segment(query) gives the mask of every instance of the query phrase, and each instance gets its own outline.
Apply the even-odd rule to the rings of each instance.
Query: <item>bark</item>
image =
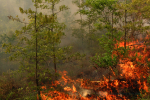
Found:
[[[125,8],[125,32],[124,43],[124,47],[126,50],[126,38],[127,34],[126,23],[127,15],[126,17],[127,11]],[[127,0],[126,0],[126,4],[127,4]]]
[[[36,39],[35,43],[36,41],[36,55],[35,60],[36,58],[36,68],[35,72],[36,84],[36,89],[38,93],[38,95],[37,100],[39,97],[39,100],[41,100],[40,92],[39,87],[38,73],[38,63],[37,56],[38,58],[37,53],[37,45],[38,47],[37,41],[38,43],[37,38],[37,33],[36,20],[37,7],[36,6],[35,17],[35,29]],[[36,0],[35,0],[35,4],[36,2]]]
[[[55,73],[55,79],[57,79],[56,72],[57,74],[57,69],[56,60],[56,56],[55,43],[55,39],[53,37],[53,61]],[[52,5],[52,12],[53,22],[54,24],[54,19],[55,15],[54,11],[54,7],[55,5],[53,0]],[[53,34],[54,30],[54,29],[53,26],[51,31]]]

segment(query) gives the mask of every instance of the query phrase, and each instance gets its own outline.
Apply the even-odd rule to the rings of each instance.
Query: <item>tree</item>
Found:
[[[73,36],[77,38],[81,39],[82,48],[81,48],[83,52],[84,43],[85,31],[83,28],[83,17],[84,17],[82,13],[80,11],[85,8],[84,7],[83,3],[84,5],[84,0],[73,0],[73,3],[80,9],[76,12],[78,13],[75,13],[75,15],[79,14],[80,18],[79,20],[74,20],[81,26],[76,28],[74,26],[73,29]]]
[[[48,41],[45,41],[49,44],[50,42],[52,45],[48,47],[52,47],[47,49],[52,49],[53,54],[52,52],[51,56],[53,57],[53,61],[55,72],[55,74],[57,70],[56,69],[56,65],[57,61],[56,60],[59,55],[58,53],[62,50],[59,51],[58,47],[57,47],[60,42],[61,35],[62,36],[65,34],[61,31],[65,28],[65,25],[63,24],[59,24],[58,20],[57,19],[57,14],[62,11],[68,9],[65,5],[63,5],[59,7],[59,11],[58,12],[54,12],[55,8],[55,5],[59,3],[60,1],[61,0],[57,0],[53,1],[47,1],[47,3],[52,3],[50,4],[52,5],[50,6],[47,4],[45,5],[41,4],[43,5],[39,5],[45,9],[49,9],[51,7],[51,9],[52,15],[50,16],[45,15],[47,16],[45,16],[46,20],[44,21],[48,21],[49,18],[51,22],[50,28],[48,28],[48,33],[45,39]],[[49,34],[56,34],[52,37],[50,37]]]
[[[136,0],[132,1],[130,0],[129,1],[127,0],[125,4],[124,2],[119,4],[121,6],[118,6],[118,9],[121,11],[119,12],[126,11],[126,13],[122,13],[124,17],[124,19],[127,19],[124,22],[125,24],[121,26],[125,29],[123,30],[126,30],[126,39],[127,37],[130,38],[126,40],[132,39],[132,40],[136,38],[139,34],[145,34],[148,29],[149,31],[149,26],[145,26],[146,21],[148,21],[149,17],[148,15],[149,9],[148,10],[149,6],[149,2],[150,4],[149,0],[144,1],[144,2],[141,0]]]
[[[112,55],[112,51],[113,53],[116,49],[114,47],[117,42],[121,40],[120,39],[122,36],[122,32],[118,30],[117,29],[117,25],[122,15],[118,10],[116,7],[117,3],[117,1],[115,0],[98,0],[94,1],[90,0],[86,0],[88,1],[86,3],[90,5],[96,12],[99,17],[97,20],[97,23],[95,25],[97,29],[97,30],[101,31],[105,31],[104,32],[101,38],[98,39],[100,44],[100,52],[102,53],[97,53],[92,59],[93,63],[94,63],[96,68],[102,67],[106,68],[110,68],[110,65],[113,68],[115,68],[117,64],[118,60],[119,59],[117,55]],[[118,49],[120,49],[119,47]],[[109,74],[110,76],[110,73]]]
[[[91,5],[92,5],[93,9],[94,7],[98,13],[103,15],[100,17],[99,23],[101,23],[102,24],[97,24],[104,27],[104,29],[107,29],[108,33],[100,39],[101,47],[104,51],[104,54],[97,54],[93,59],[93,60],[98,66],[99,67],[103,67],[105,66],[106,68],[110,66],[114,66],[117,62],[118,57],[119,59],[119,53],[117,56],[118,56],[116,60],[116,57],[114,57],[112,59],[112,52],[115,50],[113,46],[116,42],[116,40],[119,41],[121,41],[117,39],[120,35],[117,37],[115,36],[119,33],[125,32],[124,38],[125,48],[117,48],[118,53],[119,52],[123,52],[125,54],[127,53],[127,50],[124,50],[127,48],[126,45],[127,38],[128,37],[133,40],[136,36],[135,35],[146,33],[146,32],[149,28],[149,26],[144,26],[144,20],[148,20],[149,19],[148,14],[146,10],[149,10],[146,8],[149,8],[149,1],[142,2],[144,1],[140,0],[135,0],[131,2],[128,1],[127,3],[117,2],[113,0],[107,0],[105,1],[101,0],[91,1],[93,0],[88,0],[87,3]],[[107,37],[111,37],[110,33],[112,33],[113,39],[113,40]],[[112,18],[110,17],[109,16],[110,13],[108,12],[113,12],[112,14]],[[123,38],[122,34],[120,38]],[[143,4],[142,5],[142,6],[139,5]],[[123,56],[125,57],[127,56]],[[108,16],[105,16],[106,15]],[[114,31],[111,31],[112,30]]]
[[[80,18],[80,19],[75,20],[80,26],[80,28],[75,29],[74,27],[73,35],[78,38],[81,39],[82,45],[83,45],[84,42],[84,46],[81,47],[85,47],[84,48],[87,46],[89,48],[85,48],[87,49],[89,50],[91,54],[94,54],[94,51],[96,51],[96,48],[93,47],[96,47],[98,43],[97,42],[97,37],[99,37],[99,33],[98,33],[96,28],[94,27],[97,22],[99,17],[96,10],[89,4],[91,3],[86,3],[86,1],[84,0],[74,0],[73,3],[76,4],[77,7],[79,8],[77,12],[75,13],[76,15],[79,14]]]
[[[40,99],[40,91],[39,82],[43,77],[43,73],[45,76],[45,73],[50,73],[50,71],[48,70],[42,70],[46,65],[49,66],[49,62],[53,61],[55,72],[57,71],[56,68],[56,64],[61,57],[62,57],[65,52],[60,48],[58,46],[60,42],[61,37],[64,35],[63,30],[65,27],[66,26],[62,23],[59,23],[57,19],[57,14],[62,11],[68,9],[67,6],[63,5],[62,4],[59,8],[59,11],[55,12],[54,13],[55,7],[55,5],[59,3],[61,1],[59,0],[45,0],[43,3],[42,0],[35,1],[37,0],[33,1],[35,7],[35,11],[30,8],[27,10],[22,9],[24,8],[19,8],[21,13],[23,13],[27,14],[30,21],[29,23],[26,23],[20,20],[18,17],[14,18],[11,16],[9,16],[10,19],[15,20],[26,24],[24,25],[26,26],[22,27],[22,30],[16,30],[15,36],[16,35],[17,36],[17,40],[18,42],[14,45],[10,43],[11,44],[4,44],[2,45],[6,47],[6,52],[9,53],[9,52],[13,52],[13,53],[10,57],[11,60],[16,60],[16,59],[20,60],[21,65],[20,67],[22,71],[27,71],[30,76],[31,76],[35,75],[36,85],[36,89]],[[39,8],[49,11],[50,9],[51,13],[49,15],[45,14],[44,15],[42,11],[38,11]],[[32,71],[35,70],[35,72]]]

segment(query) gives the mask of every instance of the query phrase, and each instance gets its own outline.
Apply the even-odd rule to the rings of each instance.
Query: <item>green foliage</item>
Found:
[[[65,31],[66,25],[63,23],[59,23],[57,14],[63,11],[68,9],[68,7],[64,5],[59,6],[57,10],[55,5],[59,4],[60,0],[36,0],[32,0],[36,8],[41,9],[41,11],[37,12],[31,9],[25,10],[20,7],[19,9],[21,14],[27,14],[29,19],[29,23],[25,23],[25,22],[19,19],[18,14],[16,17],[8,16],[8,18],[25,24],[26,25],[19,30],[16,30],[15,35],[12,31],[8,32],[11,34],[4,34],[0,35],[0,44],[3,44],[4,49],[6,53],[11,53],[10,60],[16,60],[20,61],[20,69],[17,75],[23,75],[22,74],[26,75],[21,79],[21,76],[19,78],[15,75],[10,76],[5,75],[0,78],[1,81],[0,86],[0,99],[13,99],[19,97],[23,95],[22,99],[35,99],[37,93],[32,91],[36,89],[35,84],[35,77],[36,73],[37,73],[40,84],[50,83],[52,80],[52,73],[49,69],[53,63],[55,65],[60,62],[72,62],[76,60],[84,61],[85,55],[79,53],[71,54],[72,47],[60,47],[61,39],[65,34],[64,29]],[[97,53],[92,59],[93,63],[100,67],[108,68],[109,66],[114,67],[117,65],[118,61],[120,55],[124,57],[127,55],[129,48],[125,49],[124,47],[116,47],[117,42],[120,42],[123,37],[123,33],[124,29],[127,29],[128,35],[137,33],[138,34],[146,33],[150,28],[149,26],[144,26],[143,18],[146,21],[150,19],[149,12],[150,4],[149,0],[144,1],[140,0],[134,0],[126,4],[118,2],[117,0],[82,0],[74,0],[73,3],[80,9],[75,13],[80,15],[80,19],[76,20],[78,28],[74,26],[72,19],[74,17],[70,16],[71,12],[65,12],[63,16],[67,19],[64,22],[69,26],[67,30],[69,34],[72,26],[73,26],[73,34],[71,34],[82,41],[82,48],[85,48],[84,44],[88,45],[88,50],[94,47],[93,54]],[[125,27],[124,22],[124,11],[127,10],[127,17],[129,19]],[[11,27],[3,27],[6,25],[0,25],[1,32],[3,32]],[[36,54],[37,52],[38,70],[35,73]],[[13,24],[11,20],[9,24],[19,28],[20,24]],[[137,54],[130,59],[134,60],[137,58]],[[61,90],[63,88],[59,86],[55,89]],[[37,38],[37,51],[36,53],[36,40]],[[60,77],[56,72],[54,76]],[[18,82],[19,84],[15,84],[12,82]],[[138,62],[139,66],[143,63]],[[21,82],[26,84],[22,85],[21,86]],[[2,18],[3,14],[1,14],[0,18]],[[20,84],[17,80],[21,80]],[[150,66],[149,61],[147,66]],[[0,22],[4,22],[1,19]],[[113,53],[117,51],[117,54]],[[22,81],[26,79],[26,82]],[[38,88],[40,91],[40,85]],[[2,11],[5,12],[4,8]],[[34,18],[36,14],[36,19]],[[36,20],[36,25],[34,24]]]
[[[13,62],[10,62],[8,58],[10,55],[11,54],[6,54],[5,52],[5,48],[1,47],[0,48],[0,61],[1,65],[0,70],[0,74],[3,72],[7,71],[9,69],[13,70],[18,68],[18,62],[17,61]],[[2,46],[6,45],[2,43],[7,43],[10,44],[8,43],[15,44],[16,42],[16,36],[15,36],[13,31],[9,31],[8,33],[4,33],[0,35],[0,45]]]
[[[111,32],[112,30],[112,26],[113,26],[118,23],[119,18],[120,20],[121,14],[116,6],[117,2],[117,0],[98,0],[94,1],[90,0],[86,0],[88,1],[85,3],[90,4],[91,4],[93,10],[98,14],[99,18],[98,17],[96,24],[95,22],[95,27],[96,25],[97,29],[101,29],[100,30],[104,28]]]
[[[109,9],[112,9],[112,4],[113,4],[117,2],[117,0],[93,0],[95,1],[91,0],[87,0],[86,2],[87,4],[91,4],[94,8],[101,10],[104,10],[105,6],[108,6]]]
[[[124,20],[125,18],[123,16],[125,16],[125,15],[124,11],[126,10],[127,12],[126,19],[128,19],[126,22],[126,25],[122,25],[121,29],[124,28],[122,29],[126,29],[127,33],[127,37],[131,39],[132,37],[132,39],[136,37],[136,35],[143,34],[147,34],[147,29],[148,31],[150,27],[148,26],[150,25],[146,25],[146,21],[148,21],[150,16],[147,16],[147,15],[149,11],[149,9],[146,9],[150,7],[150,2],[149,0],[145,0],[144,2],[141,0],[133,0],[135,1],[130,2],[132,1],[127,1],[126,5],[124,2],[117,5],[116,7],[121,11],[118,12],[122,13],[122,14],[122,18],[120,19]],[[125,22],[123,21],[122,21],[123,23]]]
[[[57,56],[56,57],[57,62],[58,62],[62,55],[64,51],[60,48],[58,46],[61,41],[60,40],[61,38],[64,34],[63,30],[65,29],[65,24],[61,23],[58,22],[56,14],[45,15],[41,12],[37,13],[37,22],[36,24],[38,32],[36,33],[35,32],[34,28],[35,24],[35,20],[34,17],[35,11],[32,11],[30,7],[28,10],[23,10],[23,8],[19,7],[21,13],[29,14],[28,19],[29,17],[30,21],[29,24],[23,27],[22,26],[22,30],[16,30],[15,36],[18,38],[15,40],[19,41],[14,45],[10,44],[3,44],[3,47],[6,47],[6,53],[13,52],[13,56],[12,54],[10,57],[11,60],[15,60],[19,58],[20,61],[23,66],[27,66],[23,69],[29,70],[32,69],[35,62],[35,45],[36,34],[37,34],[38,46],[38,62],[39,66],[43,67],[47,65],[46,62],[47,64],[50,60],[52,61],[54,60],[53,55]],[[60,11],[66,10],[68,8],[64,5],[60,6]],[[50,1],[48,0],[44,2],[48,2],[53,4],[52,5],[58,4],[59,0],[57,2],[55,1]],[[47,4],[41,5],[41,1],[37,1],[38,5],[38,7],[48,6]],[[10,19],[17,20],[17,21],[21,19],[18,18],[14,18],[11,16],[10,15]],[[51,9],[49,8],[44,8],[47,9]],[[54,50],[55,48],[55,52]]]
[[[117,61],[117,56],[115,56],[112,58],[108,53],[104,53],[102,56],[102,57],[98,55],[94,55],[96,56],[91,59],[100,67],[102,67],[107,68],[107,67],[116,65],[118,60]],[[94,59],[95,58],[97,59]]]
[[[102,38],[99,39],[99,41],[101,48],[102,49],[104,53],[102,54],[96,54],[92,59],[92,61],[100,67],[108,68],[109,66],[113,66],[112,67],[116,65],[118,61],[118,56],[120,55],[113,54],[114,51],[118,51],[124,49],[122,48],[114,48],[114,47],[118,40],[119,42],[121,37],[122,37],[122,33],[120,32],[119,32],[117,33],[113,36],[115,38],[111,39],[113,38],[109,38],[111,37],[111,33],[106,33],[106,35],[103,35]]]
[[[0,100],[13,100],[11,99],[16,100],[35,100],[37,95],[35,91],[34,91],[35,89],[34,82],[30,81],[34,78],[32,77],[28,77],[26,76],[26,72],[24,72],[20,70],[12,71],[10,70],[4,73],[0,76]],[[43,83],[48,81],[49,80],[45,81],[45,77],[50,77],[44,72],[42,72],[46,74],[45,75],[41,75],[44,77],[40,78]]]
[[[24,84],[21,83],[25,81],[19,79],[23,78],[21,76],[17,76],[21,74],[16,71],[9,71],[11,70],[7,71],[7,73],[2,73],[4,74],[0,76],[0,82],[1,80],[0,87],[0,99],[7,100],[15,99],[16,98],[21,96],[22,95],[21,92],[22,92],[21,89],[19,93],[18,91],[19,87],[22,87],[20,86],[24,87]]]
[[[6,53],[11,53],[10,60],[19,60],[20,62],[20,71],[26,72],[27,81],[30,83],[29,85],[31,90],[35,90],[36,88],[39,90],[41,84],[44,83],[44,84],[51,81],[51,77],[52,77],[50,70],[48,68],[52,62],[56,65],[63,57],[67,52],[64,51],[70,50],[70,47],[60,48],[59,46],[61,37],[65,35],[64,34],[63,30],[65,29],[65,24],[63,23],[59,23],[57,17],[57,13],[69,9],[64,5],[63,5],[59,7],[59,11],[55,13],[54,11],[55,7],[55,5],[59,3],[59,0],[52,1],[50,0],[45,0],[46,4],[45,2],[43,6],[41,0],[40,0],[36,2],[35,3],[34,7],[39,8],[43,8],[52,11],[53,12],[48,15],[42,13],[44,12],[38,12],[34,11],[30,8],[27,10],[22,9],[24,8],[19,8],[21,13],[23,14],[27,14],[29,19],[30,19],[29,23],[23,27],[22,28],[21,30],[16,30],[15,34],[14,35],[16,43],[4,43],[3,46],[5,50]],[[9,19],[15,20],[24,23],[16,15],[16,18],[9,16]],[[37,75],[39,86],[35,87],[35,75]],[[11,97],[13,92],[7,96]],[[35,68],[36,63],[37,65],[38,68]],[[47,4],[49,3],[53,4],[51,5]],[[37,81],[36,84],[38,84]],[[31,88],[32,85],[33,88]],[[37,46],[37,51],[36,49]]]
[[[82,47],[85,47],[81,49],[86,51],[87,48],[88,50],[88,52],[89,50],[92,55],[96,50],[98,50],[98,48],[96,49],[95,47],[97,46],[98,42],[96,41],[99,36],[100,38],[100,34],[97,31],[97,30],[94,26],[95,23],[97,23],[97,20],[99,16],[98,15],[95,9],[89,4],[87,4],[84,0],[78,1],[80,0],[74,0],[73,3],[79,8],[77,12],[76,11],[75,15],[79,14],[80,15],[80,19],[75,20],[76,23],[79,24],[79,27],[73,27],[73,36],[79,39],[78,41],[81,41],[82,45]]]

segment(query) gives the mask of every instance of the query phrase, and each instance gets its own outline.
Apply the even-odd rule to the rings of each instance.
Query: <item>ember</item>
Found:
[[[115,76],[115,73],[114,76],[117,77],[113,80],[108,80],[105,76],[104,81],[95,81],[85,80],[81,79],[73,80],[66,75],[67,73],[66,71],[62,72],[61,71],[62,78],[57,82],[56,83],[62,86],[65,92],[53,91],[49,91],[49,93],[43,93],[41,90],[41,95],[43,100],[68,100],[93,100],[117,100],[125,100],[130,99],[132,98],[137,99],[138,95],[140,95],[141,91],[146,90],[144,91],[149,92],[147,84],[147,77],[149,76],[148,72],[149,68],[148,69],[147,61],[149,61],[150,57],[149,59],[150,54],[147,52],[147,46],[144,45],[144,43],[141,43],[137,45],[138,41],[132,41],[134,42],[129,42],[127,46],[130,48],[128,52],[129,52],[127,57],[121,58],[120,59],[119,64],[118,64],[121,70],[120,69],[121,73],[120,76]],[[119,47],[122,47],[124,43],[123,42],[115,45],[119,45]],[[118,54],[120,53],[113,52],[113,54]],[[41,87],[44,88],[46,87]]]

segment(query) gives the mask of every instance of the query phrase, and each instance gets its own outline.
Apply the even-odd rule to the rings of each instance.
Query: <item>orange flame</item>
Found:
[[[75,86],[73,84],[73,92],[77,92]]]
[[[54,91],[50,91],[47,93],[43,93],[41,90],[41,94],[42,100],[79,100],[77,99],[84,100],[90,100],[92,99],[97,100],[101,99],[106,100],[104,99],[111,100],[126,100],[128,99],[124,96],[120,94],[119,95],[120,99],[116,98],[119,96],[115,95],[111,94],[112,92],[113,91],[109,88],[113,87],[116,88],[117,92],[119,93],[119,88],[120,84],[122,86],[121,89],[126,88],[127,88],[132,84],[128,84],[128,83],[129,82],[125,81],[120,82],[120,81],[116,79],[110,84],[108,79],[104,76],[104,81],[93,81],[85,80],[81,79],[73,80],[67,76],[67,72],[65,71],[59,73],[62,75],[62,76],[60,80],[52,83],[51,88],[55,87],[60,84],[67,93],[72,93],[72,95],[66,94],[65,93],[65,92]],[[148,60],[150,63],[150,57],[149,59],[150,54],[149,52],[145,52],[147,51],[147,46],[143,43],[138,42],[140,41],[131,41],[133,42],[128,42],[127,45],[130,49],[128,52],[128,53],[127,57],[125,57],[117,52],[118,51],[113,52],[113,54],[120,55],[119,64],[121,70],[121,74],[120,75],[126,79],[130,80],[132,79],[137,80],[137,84],[139,85],[139,90],[143,89],[147,92],[149,92],[148,87],[146,81],[144,81],[149,74],[147,72],[149,69],[147,63]],[[75,87],[74,83],[80,83],[81,88],[85,89],[94,90],[100,96],[94,97],[91,93],[91,97],[83,97],[82,94],[79,93],[78,88]],[[124,47],[124,42],[120,42],[115,45],[116,48],[120,47]],[[111,67],[110,65],[110,69],[112,70],[114,76],[116,76],[115,73]],[[46,86],[42,86],[41,88],[46,90]],[[69,87],[68,84],[72,84],[72,88]],[[102,90],[105,86],[106,90]]]

